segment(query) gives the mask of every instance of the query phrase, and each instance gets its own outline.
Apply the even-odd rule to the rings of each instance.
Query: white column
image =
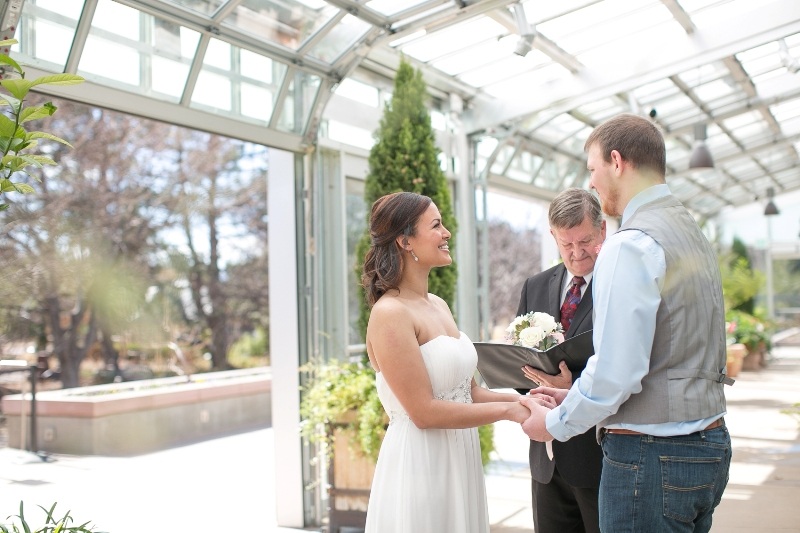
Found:
[[[770,320],[775,318],[774,297],[773,274],[772,253],[772,235],[771,224],[772,216],[766,216],[767,222],[767,235],[766,258],[766,274],[767,306],[767,316]]]
[[[459,226],[456,250],[456,257],[458,268],[458,277],[456,299],[456,314],[459,328],[472,339],[481,339],[476,286],[478,288],[477,247],[475,238],[477,234],[476,221],[475,188],[470,178],[473,163],[466,133],[460,118],[464,102],[456,95],[450,95],[451,110],[450,119],[453,125],[453,154],[459,164],[454,170],[456,186],[455,216]]]
[[[269,154],[268,191],[269,284],[270,348],[272,375],[272,423],[274,439],[275,469],[274,473],[276,516],[278,526],[304,528],[302,450],[299,432],[299,320],[298,315],[297,234],[296,215],[297,199],[295,183],[295,154],[271,148]]]

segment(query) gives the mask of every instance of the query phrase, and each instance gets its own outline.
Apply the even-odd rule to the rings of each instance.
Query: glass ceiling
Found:
[[[139,114],[219,131],[298,152],[315,143],[332,94],[344,79],[391,80],[402,55],[422,69],[440,111],[447,111],[450,93],[465,101],[459,124],[475,145],[476,175],[491,187],[529,187],[531,195],[547,199],[566,186],[587,186],[583,142],[595,125],[618,112],[632,112],[650,116],[666,132],[668,151],[668,180],[678,197],[700,216],[713,217],[724,207],[747,204],[764,197],[771,186],[778,195],[800,187],[800,1],[780,0],[440,0],[25,0],[18,25],[2,0],[3,30],[19,40],[12,53],[23,63],[45,72],[77,72],[88,79],[87,101],[101,105],[114,95],[136,94]],[[702,134],[714,160],[714,169],[688,169],[697,134]]]

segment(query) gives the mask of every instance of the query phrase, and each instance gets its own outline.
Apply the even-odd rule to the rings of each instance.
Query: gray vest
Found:
[[[714,416],[726,410],[722,383],[733,384],[732,380],[725,375],[726,357],[724,310],[720,275],[716,255],[691,215],[675,197],[670,195],[641,206],[619,231],[638,229],[654,239],[665,250],[666,272],[661,302],[657,311],[655,335],[650,358],[649,373],[642,379],[642,391],[629,397],[617,412],[600,423],[598,427],[619,423],[649,424],[698,420]]]

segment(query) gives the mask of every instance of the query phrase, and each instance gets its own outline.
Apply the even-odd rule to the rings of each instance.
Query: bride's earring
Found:
[[[418,262],[419,259],[418,258],[413,251],[414,250],[409,250],[409,251],[415,262]]]

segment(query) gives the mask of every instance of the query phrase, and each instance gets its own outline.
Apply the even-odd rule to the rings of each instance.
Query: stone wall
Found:
[[[119,456],[140,454],[234,433],[271,426],[271,371],[267,368],[197,374],[173,378],[165,378],[42,392],[37,394],[37,451],[66,454]],[[7,419],[8,446],[28,450],[30,437],[30,394],[3,396],[1,409]]]

